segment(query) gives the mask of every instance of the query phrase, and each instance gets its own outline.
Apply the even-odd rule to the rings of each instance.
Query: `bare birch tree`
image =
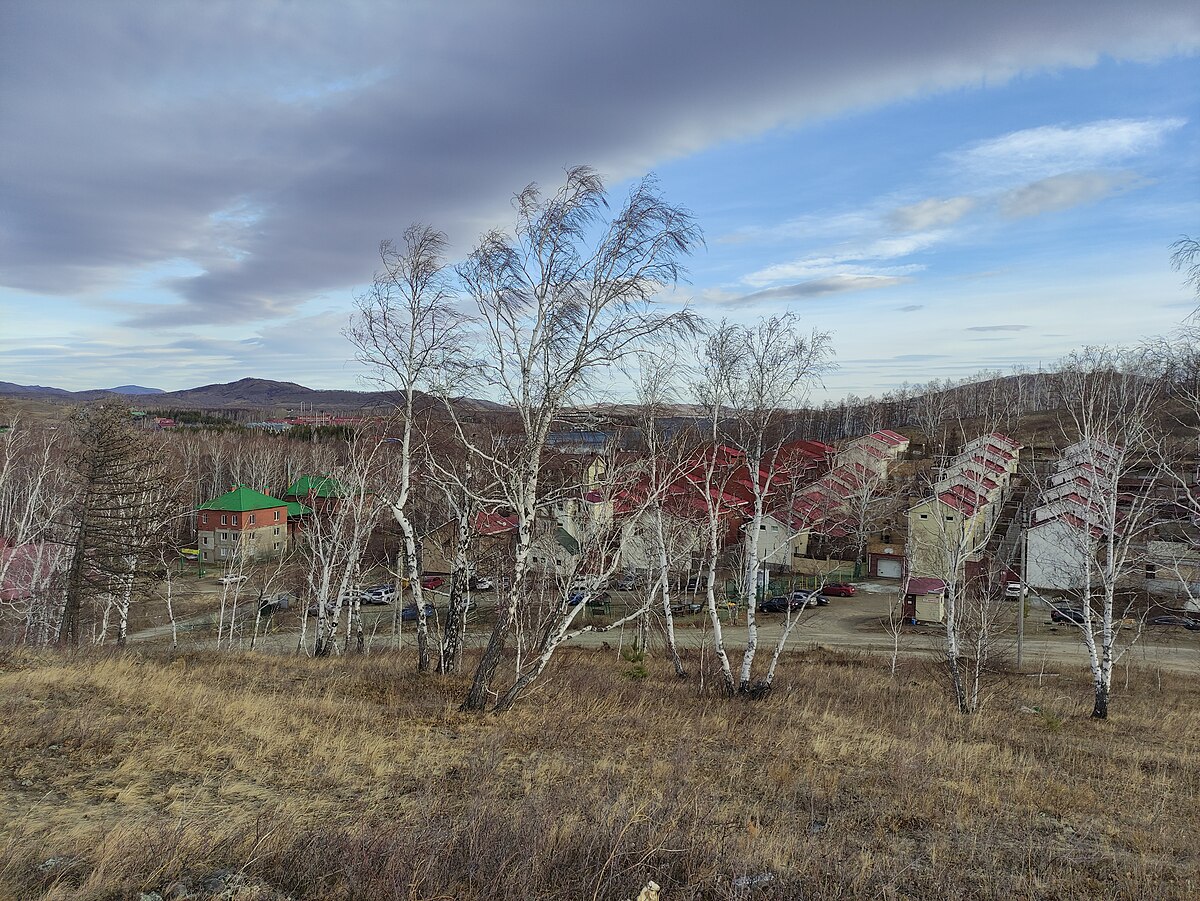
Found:
[[[1154,464],[1159,455],[1161,395],[1157,361],[1146,359],[1140,352],[1105,348],[1088,348],[1067,357],[1059,367],[1067,417],[1062,428],[1089,477],[1077,529],[1073,558],[1079,563],[1069,579],[1069,593],[1076,599],[1081,618],[1078,628],[1087,651],[1093,682],[1093,718],[1105,719],[1108,715],[1113,669],[1128,645],[1125,622],[1132,602],[1127,590],[1135,575],[1142,571],[1148,530],[1153,518],[1153,481],[1157,473]],[[1135,617],[1133,627],[1136,639],[1138,623]]]
[[[786,478],[786,463],[781,457],[781,448],[789,436],[786,421],[789,412],[805,400],[810,387],[820,377],[829,355],[829,335],[802,329],[798,318],[791,312],[765,318],[753,326],[722,326],[714,335],[725,347],[715,348],[710,340],[705,350],[715,355],[725,383],[729,423],[723,440],[739,452],[737,480],[749,495],[748,518],[743,531],[743,573],[741,581],[746,612],[747,641],[737,679],[737,690],[744,693],[751,689],[754,659],[758,648],[757,601],[759,575],[762,562],[760,553],[761,531],[781,478]]]
[[[417,532],[407,510],[412,489],[419,390],[436,381],[463,352],[462,318],[455,310],[445,265],[446,235],[426,225],[413,225],[406,230],[400,248],[387,241],[379,247],[383,268],[375,276],[370,292],[358,301],[358,311],[349,334],[358,349],[360,359],[374,368],[377,380],[396,392],[400,437],[398,446],[399,468],[395,481],[380,487],[401,533],[405,565],[415,605],[419,671],[430,669],[428,629],[421,583]]]
[[[21,641],[38,645],[50,643],[56,633],[61,615],[61,569],[66,561],[63,546],[57,543],[65,515],[74,501],[75,486],[67,472],[65,443],[60,432],[37,428],[17,418],[7,423],[9,427],[0,437],[0,614],[9,613],[20,622]]]
[[[465,709],[485,709],[510,630],[518,615],[538,504],[542,455],[553,420],[564,406],[593,386],[596,377],[649,344],[692,331],[696,319],[690,311],[661,312],[653,302],[654,296],[683,276],[682,260],[702,241],[700,231],[688,212],[665,202],[651,177],[638,182],[614,217],[606,220],[607,196],[601,178],[587,166],[569,169],[564,187],[547,197],[533,184],[516,197],[517,221],[514,235],[487,233],[457,271],[474,308],[478,363],[462,385],[484,385],[512,407],[518,430],[501,447],[468,434],[447,394],[446,407],[474,461],[500,489],[498,498],[487,498],[490,508],[505,506],[514,512],[518,527],[507,599],[499,606],[494,627],[464,703]]]

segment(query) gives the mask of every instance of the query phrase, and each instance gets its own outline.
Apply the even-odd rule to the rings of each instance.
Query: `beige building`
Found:
[[[1004,435],[993,433],[969,441],[946,468],[928,497],[910,509],[908,516],[907,569],[911,575],[952,581],[977,578],[985,569],[984,552],[994,530],[1019,462],[1020,444]]]

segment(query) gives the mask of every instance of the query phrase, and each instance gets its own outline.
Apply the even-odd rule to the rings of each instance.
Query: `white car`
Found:
[[[389,585],[385,586],[379,586],[367,590],[361,593],[360,602],[366,605],[385,605],[390,603],[394,599],[396,594],[394,586]]]
[[[217,579],[218,583],[222,585],[229,585],[238,584],[247,581],[249,577],[245,575],[235,574],[228,574]]]
[[[1021,597],[1022,589],[1021,583],[1017,582],[1007,582],[1005,588],[1004,593],[1004,597],[1009,600],[1016,600]]]

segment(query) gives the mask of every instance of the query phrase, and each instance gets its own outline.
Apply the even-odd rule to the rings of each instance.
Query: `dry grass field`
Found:
[[[325,660],[249,654],[11,655],[0,660],[0,898],[30,899],[213,898],[236,899],[616,899],[633,897],[649,878],[663,886],[662,899],[873,898],[1199,898],[1200,678],[1137,671],[1117,693],[1110,722],[1092,722],[1083,679],[997,683],[988,709],[971,719],[951,713],[935,673],[920,667],[892,680],[880,659],[812,652],[789,660],[781,687],[765,701],[730,701],[670,676],[657,661],[641,666],[579,649],[566,652],[540,692],[505,717],[458,713],[463,681],[413,675],[409,655]]]

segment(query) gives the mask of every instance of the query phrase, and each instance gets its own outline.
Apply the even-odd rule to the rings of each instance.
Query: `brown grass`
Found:
[[[260,655],[12,657],[0,666],[0,898],[118,899],[231,867],[251,878],[241,896],[307,899],[631,898],[650,877],[665,887],[664,898],[1200,898],[1196,837],[1200,832],[1200,723],[1194,713],[1200,680],[1178,675],[1138,678],[1114,700],[1112,721],[1090,722],[1083,682],[1005,689],[982,715],[967,719],[951,713],[934,675],[916,670],[893,682],[878,659],[811,655],[788,662],[788,685],[763,702],[726,701],[669,678],[665,666],[649,665],[650,677],[593,652],[570,652],[535,697],[506,717],[466,715],[456,710],[463,683],[413,675],[409,656],[318,660]],[[738,888],[738,878],[770,876],[753,889]]]

